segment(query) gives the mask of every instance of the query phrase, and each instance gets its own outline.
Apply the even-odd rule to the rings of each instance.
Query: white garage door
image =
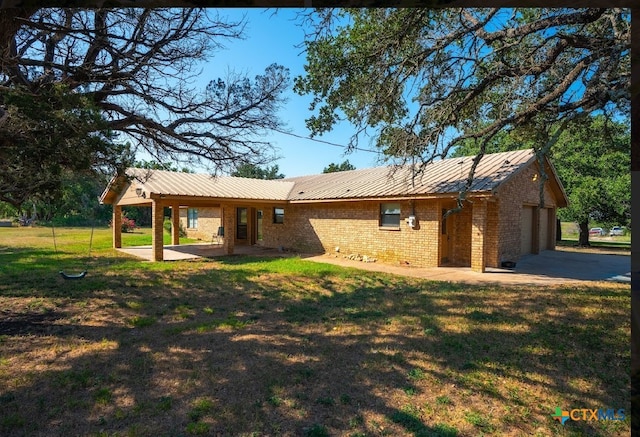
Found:
[[[528,206],[522,206],[521,225],[521,255],[529,254],[532,252],[533,236],[533,219],[534,207]]]

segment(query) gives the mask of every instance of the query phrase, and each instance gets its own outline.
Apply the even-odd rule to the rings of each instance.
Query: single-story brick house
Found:
[[[473,184],[467,194],[462,210],[444,217],[444,213],[455,208],[458,195],[465,182],[474,157],[451,158],[431,163],[421,173],[408,166],[397,168],[381,167],[276,180],[264,180],[140,169],[128,169],[127,176],[114,177],[101,197],[101,202],[114,205],[113,247],[121,247],[120,223],[122,206],[129,205],[151,206],[153,221],[153,251],[155,260],[163,260],[162,228],[164,207],[171,207],[173,228],[172,242],[177,245],[179,224],[192,236],[206,240],[212,240],[220,227],[224,229],[223,247],[227,253],[232,254],[235,246],[244,244],[279,247],[310,253],[339,251],[343,254],[355,253],[382,261],[426,267],[439,266],[466,266],[480,272],[487,267],[498,267],[505,261],[517,261],[520,255],[555,249],[556,209],[568,205],[567,196],[551,163],[545,158],[544,206],[539,208],[541,174],[536,154],[531,149],[485,155],[477,167]]]

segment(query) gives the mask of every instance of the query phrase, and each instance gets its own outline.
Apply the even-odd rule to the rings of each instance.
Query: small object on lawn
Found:
[[[502,265],[503,269],[504,268],[512,269],[515,268],[516,264],[515,262],[511,261],[503,261],[501,265]]]
[[[75,274],[66,274],[62,269],[59,273],[65,280],[70,279],[81,279],[85,277],[87,273],[87,270],[82,271],[81,273]],[[95,217],[91,227],[91,232],[89,241],[88,256],[92,256],[91,255],[92,244],[95,226]],[[53,242],[55,254],[58,255],[55,231],[55,227],[52,222],[51,228],[52,232]]]
[[[59,272],[61,276],[65,279],[81,279],[85,277],[87,273],[87,271],[85,270],[80,273],[76,274],[67,274],[63,271],[61,271]]]

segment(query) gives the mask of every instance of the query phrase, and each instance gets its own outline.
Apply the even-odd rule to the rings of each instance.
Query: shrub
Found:
[[[167,219],[164,220],[163,225],[164,228],[167,233],[171,234],[171,229],[172,225],[171,220],[167,218]],[[187,233],[183,227],[181,220],[179,223],[179,238],[183,238],[187,237]]]
[[[123,214],[122,216],[121,223],[121,232],[128,233],[128,232],[132,232],[135,230],[136,226],[135,220],[131,219],[127,217]],[[113,225],[112,221],[109,222],[109,227],[112,227]]]
[[[135,221],[125,216],[122,217],[121,227],[121,231],[126,233],[135,231],[136,226]]]

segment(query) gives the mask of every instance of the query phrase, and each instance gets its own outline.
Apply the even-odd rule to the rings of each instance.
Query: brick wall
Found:
[[[379,227],[380,201],[361,201],[359,202],[341,202],[283,205],[285,216],[283,224],[273,224],[273,208],[265,208],[263,223],[264,240],[260,243],[268,247],[280,247],[291,248],[301,252],[319,252],[336,253],[336,247],[340,249],[339,255],[357,254],[375,258],[384,262],[403,262],[418,266],[437,266],[440,224],[439,201],[415,201],[416,227],[412,230],[404,220],[413,212],[409,201],[400,201],[401,211],[400,226],[391,230]]]
[[[437,200],[395,201],[401,205],[400,226],[392,229],[379,227],[380,201],[361,201],[271,205],[253,205],[263,211],[262,229],[263,237],[257,244],[267,247],[282,247],[305,253],[335,253],[339,247],[339,256],[354,254],[365,255],[389,263],[406,263],[410,265],[428,267],[440,265],[441,210],[456,207],[452,199]],[[538,201],[538,181],[533,180],[538,168],[533,164],[500,187],[495,198],[483,200],[470,198],[461,211],[452,216],[450,233],[452,240],[449,261],[454,265],[479,267],[474,260],[484,258],[485,266],[498,268],[503,260],[518,260],[521,245],[520,238],[521,213],[523,205],[536,205]],[[220,208],[199,208],[198,230],[188,230],[190,236],[207,240],[216,233],[220,223]],[[545,188],[545,205],[550,208],[549,217],[555,217],[555,200],[550,190]],[[276,207],[285,209],[284,223],[274,223],[274,211]],[[412,230],[404,220],[414,212],[417,218],[416,227]],[[186,229],[187,209],[181,209],[181,220]],[[474,242],[474,232],[484,232],[481,240],[477,235]],[[547,232],[555,234],[555,226],[550,226]]]
[[[485,236],[487,232],[486,226],[487,222],[487,203],[486,199],[477,199],[473,201],[472,212],[472,216],[471,225],[472,229],[471,248],[471,268],[476,271],[484,272],[486,264],[485,257],[486,253],[485,246]]]
[[[209,243],[217,233],[218,227],[221,226],[221,216],[219,207],[198,207],[198,217],[197,228],[193,229],[187,227],[188,222],[187,217],[188,213],[186,208],[180,208],[180,220],[182,228],[186,231],[187,237],[202,240]]]
[[[523,205],[539,205],[539,180],[533,178],[538,172],[537,164],[533,164],[516,175],[500,187],[497,193],[499,222],[498,227],[499,245],[497,259],[491,260],[499,263],[505,260],[516,261],[520,258],[521,242],[521,236],[520,229],[522,220],[521,216]],[[554,209],[556,205],[555,199],[547,183],[545,187],[544,197],[545,207]],[[551,241],[555,241],[555,225],[548,231],[552,233]],[[552,210],[551,214],[556,214]]]
[[[486,230],[484,238],[485,240],[485,261],[487,267],[499,267],[500,261],[499,249],[500,245],[499,236],[499,206],[495,199],[490,199],[487,203],[487,215]]]

